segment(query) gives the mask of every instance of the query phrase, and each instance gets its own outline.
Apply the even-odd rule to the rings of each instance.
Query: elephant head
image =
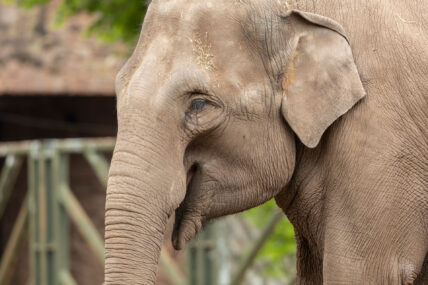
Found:
[[[285,8],[276,1],[201,1],[192,0],[160,1],[150,3],[136,50],[117,76],[118,137],[109,176],[106,207],[106,257],[105,278],[106,284],[154,284],[156,277],[156,269],[167,219],[175,213],[173,246],[179,250],[199,231],[207,220],[252,208],[269,200],[286,188],[294,170],[296,145],[301,143],[310,148],[316,147],[324,131],[339,117],[350,109],[364,94],[349,44],[340,25],[328,18]]]

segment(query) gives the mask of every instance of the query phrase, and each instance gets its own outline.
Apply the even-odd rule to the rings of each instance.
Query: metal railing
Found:
[[[0,220],[3,215],[9,198],[26,157],[28,168],[28,191],[21,207],[2,255],[0,265],[0,285],[9,284],[17,258],[25,236],[29,235],[31,285],[69,285],[77,284],[70,272],[69,237],[70,220],[75,226],[102,267],[104,263],[104,248],[103,239],[70,188],[69,177],[69,154],[82,154],[92,168],[102,185],[106,187],[109,164],[102,153],[112,151],[115,143],[115,138],[99,138],[97,139],[75,139],[32,141],[0,144],[0,156],[6,159],[0,175]],[[165,251],[161,251],[160,266],[164,269],[167,279],[173,284],[182,285],[186,284],[195,285],[199,284],[216,285],[216,278],[217,262],[212,253],[215,247],[213,239],[214,226],[209,227],[193,242],[188,246],[188,277],[184,275],[173,260]],[[241,283],[247,270],[251,265],[260,249],[272,232],[280,217],[277,212],[268,223],[259,240],[255,243],[248,256],[243,259],[232,284],[237,285]]]
[[[106,185],[109,164],[101,152],[112,151],[115,141],[111,137],[101,139],[73,139],[61,140],[27,141],[15,143],[6,143],[0,144],[0,157],[5,157],[5,163],[0,176],[0,219],[3,214],[12,190],[22,166],[22,162],[27,158],[28,172],[28,191],[22,205],[3,253],[0,265],[0,284],[8,284],[13,273],[12,266],[16,261],[18,251],[22,244],[24,236],[28,234],[29,238],[31,283],[35,285],[76,284],[69,270],[69,220],[73,222],[80,233],[99,262],[102,267],[104,263],[104,250],[103,239],[71,190],[69,184],[69,155],[73,153],[82,153],[94,170],[102,185]]]

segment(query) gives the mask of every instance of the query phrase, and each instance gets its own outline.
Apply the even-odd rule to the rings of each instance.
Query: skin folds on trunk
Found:
[[[121,181],[117,181],[118,186],[109,187],[108,200],[106,207],[106,221],[105,244],[106,257],[105,272],[105,284],[154,284],[156,280],[157,265],[167,218],[166,213],[156,213],[163,211],[160,209],[150,209],[151,199],[144,201],[140,201],[132,195],[124,194],[128,191],[132,191],[125,179]],[[119,186],[123,182],[123,187]]]
[[[155,284],[158,261],[167,220],[173,209],[172,205],[164,198],[168,195],[166,191],[171,190],[176,183],[170,180],[178,175],[164,175],[169,172],[167,167],[160,169],[154,165],[169,164],[166,157],[162,162],[162,156],[146,154],[153,153],[148,146],[136,145],[128,142],[118,141],[113,158],[109,176],[106,205],[105,238],[105,251],[106,255],[105,274],[105,285],[122,284],[142,284],[146,285]],[[145,153],[147,157],[142,157],[140,153]]]

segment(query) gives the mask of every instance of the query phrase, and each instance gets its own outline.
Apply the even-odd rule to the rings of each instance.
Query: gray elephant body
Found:
[[[426,284],[428,280],[428,139],[426,130],[428,123],[428,30],[428,5],[422,1],[325,1],[234,1],[158,0],[150,5],[136,50],[117,78],[119,133],[110,173],[106,211],[106,284],[154,284],[162,237],[168,217],[176,211],[176,223],[173,238],[174,247],[180,248],[198,232],[206,220],[252,208],[274,197],[295,227],[298,246],[297,260],[298,284]]]

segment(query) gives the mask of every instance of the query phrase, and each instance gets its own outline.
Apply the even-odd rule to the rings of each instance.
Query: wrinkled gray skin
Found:
[[[427,47],[428,5],[423,1],[363,1],[301,0],[296,3],[274,0],[160,0],[151,2],[135,52],[117,76],[118,137],[109,178],[106,209],[106,255],[105,284],[154,284],[161,244],[167,220],[175,211],[176,215],[173,243],[178,250],[198,232],[207,220],[251,208],[274,197],[295,227],[298,245],[297,262],[298,284],[428,284],[428,161],[427,132],[428,56]]]

